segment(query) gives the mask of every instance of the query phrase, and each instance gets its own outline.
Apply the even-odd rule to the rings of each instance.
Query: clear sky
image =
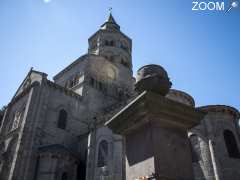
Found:
[[[50,80],[58,72],[80,56],[87,52],[87,40],[99,27],[105,20],[108,14],[107,9],[113,7],[113,15],[124,33],[133,39],[133,56],[134,74],[139,67],[151,63],[162,65],[168,72],[173,84],[173,88],[185,91],[192,95],[195,99],[197,106],[212,104],[226,104],[240,109],[240,8],[227,14],[222,12],[208,11],[197,12],[192,10],[192,0],[83,0],[44,0],[10,0],[0,0],[0,74],[1,78],[0,95],[0,105],[7,104],[31,67],[48,74]]]

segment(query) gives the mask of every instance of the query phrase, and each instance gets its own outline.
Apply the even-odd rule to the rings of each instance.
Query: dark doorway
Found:
[[[75,180],[85,180],[86,178],[86,167],[85,163],[81,162],[80,161],[77,167],[77,179]]]
[[[61,109],[59,112],[58,122],[57,126],[59,127],[57,128],[66,129],[67,119],[68,114],[67,113],[64,109]]]
[[[68,176],[66,172],[65,171],[62,175],[62,176],[61,180],[68,180]]]

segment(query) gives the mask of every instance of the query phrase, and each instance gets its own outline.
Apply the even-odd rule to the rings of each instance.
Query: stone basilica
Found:
[[[117,180],[136,180],[145,179],[168,180],[240,180],[239,128],[238,124],[239,116],[238,110],[232,107],[224,105],[211,105],[200,107],[195,107],[194,99],[187,93],[177,90],[171,89],[172,84],[166,71],[160,65],[146,65],[138,70],[136,80],[133,76],[132,67],[132,42],[130,38],[120,31],[120,27],[110,13],[109,17],[96,33],[88,39],[89,48],[87,53],[79,58],[56,75],[52,81],[47,79],[47,74],[31,69],[16,92],[4,113],[0,129],[0,180]]]

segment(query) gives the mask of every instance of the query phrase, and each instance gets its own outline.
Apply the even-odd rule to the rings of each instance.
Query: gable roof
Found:
[[[86,54],[82,56],[77,59],[69,65],[54,76],[53,79],[54,81],[64,74],[66,72],[70,70],[71,69],[80,62],[84,61],[89,55],[90,57],[90,54]]]
[[[33,71],[33,67],[32,66],[30,70],[18,88],[13,97],[11,101],[17,96],[23,92],[26,87],[30,85],[34,82],[37,81],[41,83],[41,82],[43,78],[47,78],[47,74],[46,73],[34,70]]]

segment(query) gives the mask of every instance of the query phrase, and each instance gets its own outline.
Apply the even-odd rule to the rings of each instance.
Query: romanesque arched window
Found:
[[[106,45],[104,46],[109,46],[109,41],[107,39],[104,44]]]
[[[122,43],[121,41],[121,48],[126,51],[128,51],[128,47],[127,43],[123,41]]]
[[[67,113],[64,109],[62,109],[59,111],[58,122],[57,127],[62,129],[66,129],[67,119],[68,114]]]
[[[105,46],[115,46],[115,41],[113,40],[107,40],[104,42]]]
[[[78,74],[76,74],[76,75],[72,77],[66,82],[65,87],[71,88],[79,84],[80,82],[80,78],[82,77]]]
[[[90,78],[89,82],[91,86],[94,86],[95,82],[94,78],[90,77]]]
[[[102,91],[104,86],[102,82],[98,82],[98,87],[100,91]]]
[[[68,176],[66,172],[65,171],[62,175],[61,180],[68,180]]]
[[[112,39],[110,42],[110,46],[115,46],[115,43]]]
[[[95,41],[92,41],[91,45],[90,45],[92,49],[96,49],[97,47],[97,40],[93,40]]]
[[[99,144],[98,153],[98,164],[97,162],[98,167],[103,167],[107,165],[108,153],[108,142],[106,140],[102,140]]]
[[[129,68],[130,68],[130,66],[128,62],[126,62],[126,59],[125,61],[122,57],[121,60],[121,64],[126,67]]]
[[[234,158],[240,158],[240,155],[238,147],[234,134],[229,130],[225,130],[224,133],[224,138],[226,146],[229,156],[229,157]]]
[[[197,135],[194,134],[190,136],[191,149],[192,155],[192,162],[195,162],[193,163],[200,161],[201,157],[200,159],[201,155],[201,151],[199,141],[199,139]]]

